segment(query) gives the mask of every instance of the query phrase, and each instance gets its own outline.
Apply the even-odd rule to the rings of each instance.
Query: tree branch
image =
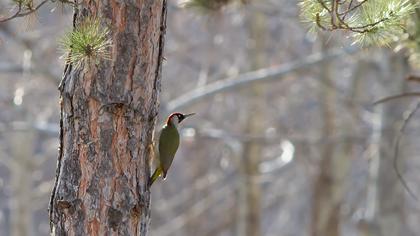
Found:
[[[25,16],[31,14],[36,11],[46,3],[50,0],[44,0],[35,7],[27,8],[29,9],[23,12],[22,11],[22,5],[20,2],[18,5],[18,10],[12,15],[8,17],[4,18],[0,18],[0,23],[2,23],[10,20],[16,18]]]
[[[408,185],[398,167],[398,160],[400,144],[403,134],[404,136],[404,131],[409,122],[414,115],[420,108],[420,101],[418,101],[412,109],[408,110],[404,118],[400,127],[399,132],[396,138],[394,150],[394,154],[393,163],[394,170],[398,178],[404,187],[411,197],[417,201],[418,201],[418,198]]]
[[[391,96],[386,97],[378,100],[373,103],[374,106],[379,104],[384,103],[389,101],[398,99],[402,98],[411,97],[416,97],[420,96],[420,92],[409,92],[407,93],[399,94]]]
[[[274,81],[281,80],[278,78],[288,74],[317,64],[343,55],[355,53],[359,51],[359,48],[353,47],[349,47],[342,49],[332,49],[324,53],[318,52],[301,59],[270,68],[266,68],[223,79],[200,88],[195,89],[173,100],[166,105],[165,114],[185,107],[193,103],[204,99],[219,93],[230,91],[237,88],[249,85],[253,83]]]

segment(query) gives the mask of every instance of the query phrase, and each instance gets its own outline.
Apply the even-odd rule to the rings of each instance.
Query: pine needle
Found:
[[[109,29],[101,27],[99,19],[94,18],[88,18],[81,23],[71,32],[69,32],[60,40],[61,50],[65,53],[66,63],[72,64],[77,67],[78,67],[84,63],[89,63],[93,62],[98,63],[101,59],[110,60],[110,54],[109,49],[112,43],[112,42],[109,38]]]

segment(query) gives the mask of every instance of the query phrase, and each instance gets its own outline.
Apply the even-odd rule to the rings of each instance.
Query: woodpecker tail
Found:
[[[153,186],[152,185],[156,180],[160,175],[161,177],[162,171],[163,170],[159,167],[158,166],[151,177],[150,176],[149,186]]]

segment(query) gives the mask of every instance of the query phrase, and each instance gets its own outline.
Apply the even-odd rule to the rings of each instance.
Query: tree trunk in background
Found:
[[[360,236],[371,236],[379,234],[379,228],[374,224],[375,215],[377,211],[378,189],[378,174],[380,159],[380,144],[383,133],[383,119],[385,116],[382,105],[378,105],[373,108],[372,116],[370,120],[372,131],[368,140],[367,141],[369,153],[368,157],[369,161],[367,186],[366,187],[366,204],[363,216],[357,221],[358,232]],[[360,87],[365,88],[369,88],[370,84],[368,78],[375,77],[382,79],[389,72],[386,66],[381,66],[376,63],[369,63],[366,61],[361,61],[356,72],[357,76],[362,78]],[[369,89],[365,89],[360,92],[365,94]],[[382,95],[378,97],[387,96],[388,95]]]
[[[35,147],[35,132],[31,129],[24,129],[17,129],[12,132],[9,137],[11,137],[12,154],[13,158],[9,160],[9,170],[11,174],[11,188],[13,196],[11,199],[11,236],[28,236],[33,235],[33,222],[32,218],[33,202],[33,186],[32,177],[35,167],[34,151]]]
[[[403,116],[404,111],[408,108],[404,105],[404,101],[393,101],[382,104],[383,108],[383,127],[380,143],[380,153],[377,183],[378,194],[377,197],[377,209],[374,220],[380,230],[375,236],[383,236],[406,235],[403,231],[404,219],[404,200],[405,194],[402,185],[396,175],[393,167],[394,149],[395,138],[397,137]],[[394,55],[390,56],[383,56],[382,62],[383,78],[382,82],[386,92],[386,96],[393,94],[398,94],[404,92],[404,77],[409,70],[405,59],[400,55]],[[403,150],[401,148],[398,160],[400,168],[402,172],[404,160]]]
[[[245,143],[244,147],[241,171],[243,178],[240,189],[239,201],[243,201],[239,203],[239,212],[244,215],[238,217],[239,220],[243,219],[246,223],[238,222],[245,227],[240,231],[245,231],[245,236],[257,236],[261,235],[261,192],[260,185],[258,181],[259,174],[259,165],[261,161],[262,149],[261,143],[250,141]],[[262,134],[264,127],[264,113],[262,106],[263,102],[261,98],[263,94],[263,89],[262,85],[253,85],[252,87],[243,91],[244,96],[247,97],[249,105],[247,110],[245,133],[254,137]],[[265,16],[260,13],[253,13],[250,22],[250,38],[253,43],[249,52],[250,58],[252,65],[250,69],[255,70],[260,68],[265,65],[265,42],[264,37],[266,33],[266,27]],[[238,235],[243,235],[243,232],[238,231]]]
[[[383,236],[408,235],[403,231],[404,219],[404,191],[402,185],[396,175],[393,166],[395,139],[398,134],[400,122],[406,107],[403,100],[399,101],[396,100],[384,103],[375,107],[375,115],[372,120],[373,132],[369,147],[371,155],[369,163],[369,177],[367,189],[367,193],[366,208],[363,220],[358,223],[360,236]],[[380,98],[404,92],[404,81],[405,73],[409,72],[406,60],[400,55],[395,55],[391,56],[389,52],[382,51],[379,56],[379,60],[377,76],[383,90]],[[403,151],[401,148],[398,161],[401,167],[403,166]]]
[[[68,65],[65,70],[61,90],[60,149],[55,183],[50,202],[50,217],[51,231],[53,235],[146,235],[150,216],[150,194],[148,183],[150,173],[149,166],[153,130],[158,110],[158,98],[160,87],[161,68],[166,18],[166,1],[147,0],[143,1],[123,1],[98,0],[84,2],[75,9],[74,24],[79,24],[83,18],[94,15],[100,19],[103,25],[109,26],[113,43],[110,60],[88,67],[84,64],[80,70]]]
[[[323,121],[321,149],[321,159],[319,165],[319,172],[314,184],[312,208],[311,236],[336,236],[340,235],[340,228],[339,224],[340,218],[340,211],[343,192],[343,187],[342,182],[349,164],[342,160],[348,158],[343,155],[335,155],[336,145],[334,136],[337,134],[335,120],[335,110],[336,94],[331,64],[328,62],[321,64],[321,71],[320,76],[323,81],[320,92],[322,121]],[[326,51],[325,40],[322,40],[322,50]]]

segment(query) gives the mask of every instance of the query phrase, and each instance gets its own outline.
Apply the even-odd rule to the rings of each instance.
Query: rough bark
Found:
[[[101,20],[101,25],[110,27],[113,44],[111,51],[111,60],[106,60],[94,65],[82,65],[79,69],[71,65],[66,66],[60,90],[61,96],[60,145],[55,183],[50,202],[50,226],[53,235],[147,235],[150,213],[150,194],[148,183],[150,173],[149,166],[153,130],[158,110],[158,98],[160,87],[161,68],[166,20],[166,0],[159,1],[151,0],[140,1],[120,0],[83,1],[75,10],[74,19],[75,28],[85,17],[96,16]]]

